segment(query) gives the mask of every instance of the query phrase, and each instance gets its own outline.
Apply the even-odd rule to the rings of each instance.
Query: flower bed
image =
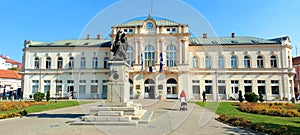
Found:
[[[0,112],[7,111],[19,110],[24,109],[30,106],[35,105],[44,105],[49,103],[47,102],[35,102],[27,101],[25,102],[22,101],[18,102],[0,102]],[[12,118],[15,117],[26,116],[28,112],[25,110],[23,110],[19,112],[9,112],[1,114],[0,115],[0,119]]]
[[[34,102],[28,101],[30,102],[26,101],[26,102],[21,101],[19,102],[0,102],[0,111],[4,111],[17,110],[23,109],[30,106],[35,105],[44,105],[48,103],[49,102]]]
[[[263,126],[258,124],[252,123],[246,119],[242,118],[235,117],[233,116],[228,116],[223,114],[216,118],[216,120],[217,120],[224,123],[228,124],[232,126],[235,126],[249,129],[253,130],[257,132],[261,132],[269,134],[277,134],[275,135],[282,134],[286,134],[287,130],[287,128],[286,127],[282,127],[278,129],[274,130],[275,129],[268,129]]]
[[[291,117],[300,117],[300,111],[299,107],[289,103],[253,103],[245,102],[243,103],[235,103],[234,105],[238,106],[238,109],[243,112],[258,114],[269,115],[274,116]]]

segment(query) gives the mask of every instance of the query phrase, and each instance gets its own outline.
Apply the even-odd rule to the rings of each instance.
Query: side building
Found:
[[[228,37],[208,37],[206,33],[201,37],[191,37],[189,31],[189,25],[163,19],[154,19],[150,17],[144,20],[135,20],[121,24],[112,26],[111,40],[100,39],[100,34],[95,38],[90,38],[89,34],[86,39],[70,40],[63,40],[47,43],[28,40],[24,42],[23,69],[22,68],[23,79],[22,86],[24,93],[24,98],[38,91],[43,92],[50,91],[52,97],[68,97],[70,93],[73,93],[73,98],[106,98],[108,76],[110,72],[108,62],[112,58],[110,50],[112,40],[113,41],[118,30],[125,31],[129,45],[127,52],[127,62],[131,67],[129,72],[130,92],[131,97],[134,98],[140,93],[141,98],[147,98],[154,99],[161,95],[165,98],[170,98],[177,99],[182,90],[186,91],[188,99],[202,99],[201,92],[206,91],[208,100],[223,100],[236,99],[239,89],[242,93],[249,92],[262,93],[266,100],[290,99],[294,97],[293,90],[294,83],[293,78],[294,72],[291,58],[291,46],[289,37],[281,37],[274,39],[265,39],[246,36],[238,37],[233,33]]]

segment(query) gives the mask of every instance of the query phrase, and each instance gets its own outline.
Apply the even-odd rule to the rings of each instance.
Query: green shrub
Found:
[[[21,116],[25,116],[29,113],[25,110],[19,112]]]
[[[244,96],[246,101],[249,102],[257,102],[258,100],[258,95],[254,94],[256,93],[250,92],[246,92]]]
[[[259,100],[261,103],[264,102],[263,96],[261,92],[259,92]]]
[[[40,102],[44,99],[45,95],[44,93],[38,92],[33,95],[35,96],[33,96],[35,101]]]
[[[238,98],[240,102],[243,102],[244,100],[242,95],[242,91],[240,89],[239,92],[238,96],[240,96]]]
[[[47,91],[46,98],[47,101],[51,100],[50,99],[50,91]]]

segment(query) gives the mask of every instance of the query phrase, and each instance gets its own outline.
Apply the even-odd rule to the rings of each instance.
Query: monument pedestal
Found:
[[[129,125],[136,125],[139,123],[148,123],[150,120],[153,113],[152,111],[147,111],[142,109],[142,104],[135,104],[130,101],[130,96],[129,92],[130,88],[129,79],[129,66],[126,62],[122,61],[110,61],[110,75],[108,85],[107,98],[107,102],[103,103],[96,107],[92,107],[89,112],[89,116],[83,116],[81,121],[76,121],[70,124],[73,125]]]

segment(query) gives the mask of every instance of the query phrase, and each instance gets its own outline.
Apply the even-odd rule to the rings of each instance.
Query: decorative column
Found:
[[[160,60],[160,52],[161,48],[160,50],[161,43],[160,45],[160,40],[159,38],[156,42],[156,66],[158,64],[159,66]]]
[[[182,64],[182,52],[183,54],[182,49],[182,39],[179,39],[179,64]]]
[[[135,40],[135,50],[134,48],[135,52],[135,64],[139,64],[139,60],[140,56],[139,51],[139,40]]]

